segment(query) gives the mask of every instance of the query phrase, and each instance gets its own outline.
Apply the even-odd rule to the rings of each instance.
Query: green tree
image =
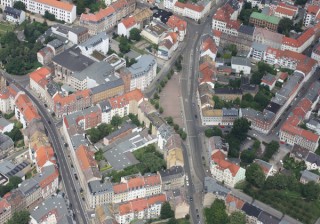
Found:
[[[173,218],[174,216],[174,212],[171,208],[171,206],[169,202],[164,202],[166,203],[163,203],[161,208],[160,215],[160,219],[164,219]]]
[[[279,23],[278,26],[278,32],[287,36],[289,36],[289,33],[290,31],[293,27],[293,20],[292,20],[288,18],[282,18]]]
[[[170,126],[174,125],[173,124],[173,118],[171,117],[166,117],[165,119]]]
[[[269,161],[272,157],[279,149],[280,146],[278,142],[276,141],[272,141],[266,146],[265,151],[262,158],[263,160],[269,162]]]
[[[104,159],[103,153],[102,149],[99,149],[96,153],[95,151],[94,158],[95,156],[95,160],[100,161]]]
[[[247,134],[250,128],[251,123],[245,118],[240,118],[235,120],[230,134],[232,135],[241,141],[245,140],[247,136]]]
[[[209,128],[205,130],[205,136],[209,138],[209,137],[216,136],[220,136],[220,137],[222,136],[222,132],[220,128],[215,126],[213,128]]]
[[[117,127],[121,125],[123,121],[121,117],[118,115],[116,115],[112,117],[111,122],[110,122],[112,126]]]
[[[295,0],[295,5],[299,5],[304,6],[306,4],[307,0]]]
[[[220,224],[227,223],[228,221],[228,216],[225,210],[226,208],[224,201],[220,199],[216,199],[210,207],[211,208],[205,208],[204,214],[206,219],[206,223],[209,224]]]
[[[129,117],[133,124],[134,124],[139,127],[140,125],[141,127],[141,124],[138,118],[138,115],[135,115],[131,113],[129,113],[128,117]]]
[[[265,180],[265,176],[261,168],[258,164],[254,163],[253,162],[246,170],[246,181],[253,185],[254,186],[261,188],[263,185]]]
[[[301,187],[301,191],[302,195],[303,196],[308,200],[317,200],[319,198],[320,190],[320,186],[313,181],[311,181]]]
[[[55,15],[50,13],[49,11],[45,11],[45,13],[43,17],[51,21],[55,21],[56,20]]]
[[[9,178],[9,184],[8,182],[9,187],[11,187],[13,189],[17,188],[20,183],[22,183],[22,179],[20,177],[16,176],[13,176]]]
[[[18,224],[16,223],[23,224],[28,224],[30,220],[30,213],[26,210],[21,210],[23,211],[15,212],[10,220],[8,220],[7,224]]]
[[[238,211],[231,213],[231,214],[229,218],[229,224],[246,224],[246,219],[245,214],[239,211]]]
[[[130,46],[129,42],[127,38],[122,36],[121,38],[120,36],[119,48],[120,52],[124,54],[129,52],[130,50]]]
[[[135,28],[134,28],[130,30],[130,38],[131,40],[140,41],[141,39],[141,34],[140,36],[141,31],[139,29]]]
[[[25,4],[21,1],[16,1],[13,6],[13,8],[20,10],[21,10],[25,11],[26,9]]]
[[[173,218],[169,219],[170,220],[166,223],[169,224],[178,224],[178,221],[174,218]]]
[[[245,150],[243,151],[242,151],[240,156],[241,162],[242,162],[246,164],[251,164],[254,160],[256,158],[256,154],[255,150]]]

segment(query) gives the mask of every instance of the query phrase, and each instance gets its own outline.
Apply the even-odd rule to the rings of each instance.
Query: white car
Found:
[[[186,176],[186,181],[188,181],[188,176]]]
[[[186,180],[186,185],[189,186],[189,182],[187,181]]]

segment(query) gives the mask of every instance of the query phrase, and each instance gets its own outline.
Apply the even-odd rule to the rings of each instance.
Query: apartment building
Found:
[[[130,91],[137,89],[144,91],[146,87],[148,87],[156,76],[157,72],[157,62],[154,56],[148,55],[142,55],[137,62],[129,67],[128,70],[131,74]]]
[[[47,0],[21,0],[25,5],[27,10],[31,12],[36,14],[45,15],[46,10],[47,11],[55,16],[56,19],[61,20],[65,22],[70,24],[73,23],[76,18],[76,6],[68,2],[55,1]],[[11,4],[11,8],[12,7],[14,2],[13,0]]]
[[[158,171],[158,172],[161,177],[162,185],[162,189],[165,191],[170,190],[177,189],[184,186],[185,180],[185,175],[184,170],[182,166],[174,166],[169,169],[163,170]]]
[[[222,152],[218,150],[212,154],[210,164],[210,170],[212,175],[219,181],[230,187],[234,187],[236,183],[245,179],[245,169],[244,169],[237,165],[226,160],[226,155]]]
[[[117,31],[118,35],[122,35],[128,38],[130,38],[130,31],[134,28],[138,29],[140,28],[140,24],[137,23],[134,17],[130,17],[122,19],[120,23],[119,23],[117,27]]]
[[[78,45],[80,49],[82,54],[88,57],[90,57],[94,51],[96,51],[100,52],[104,55],[107,55],[107,53],[109,49],[109,36],[105,33],[107,32],[101,32],[89,38],[84,42]]]
[[[307,27],[314,24],[315,21],[319,13],[320,7],[316,5],[308,5],[306,8],[303,21],[303,25]]]
[[[25,12],[21,10],[16,9],[8,6],[6,6],[4,12],[3,10],[4,14],[3,13],[5,20],[11,23],[18,24],[20,25],[25,19]]]
[[[99,32],[106,31],[114,27],[117,23],[117,17],[115,9],[111,6],[108,7],[104,9],[100,9],[97,13],[93,14],[92,13],[88,14],[81,14],[80,19],[80,25],[82,25],[88,28],[89,29],[89,33],[90,35],[94,35],[98,33]]]
[[[179,41],[183,41],[185,36],[187,32],[187,22],[185,20],[181,19],[178,17],[174,15],[173,15],[171,16],[170,16],[166,24],[167,25],[168,25],[173,31],[178,33],[178,39]]]
[[[280,20],[280,18],[279,17],[266,15],[258,12],[253,12],[250,16],[249,23],[254,24],[252,25],[260,27],[265,28],[265,27],[272,31],[278,32],[277,31]]]
[[[72,27],[60,24],[56,24],[49,28],[49,29],[46,33],[50,34],[51,33],[58,35],[58,36],[63,37],[67,39],[74,44],[80,44],[86,41],[89,37],[89,32],[88,28],[81,26],[72,26]]]
[[[218,9],[214,15],[212,21],[212,29],[215,30],[220,31],[229,35],[236,36],[238,36],[238,28],[239,30],[241,24],[240,23],[237,19],[237,13],[235,9],[229,4],[225,4],[225,5]]]
[[[98,126],[101,122],[101,109],[97,106],[91,106],[91,107],[84,109],[82,109],[69,115],[65,115],[63,118],[63,129],[66,135],[68,132],[70,136],[71,136],[81,131],[90,129],[91,128]]]
[[[94,208],[100,205],[108,204],[112,203],[114,193],[112,184],[108,182],[103,182],[100,180],[93,180],[95,181],[90,181],[87,186],[87,191],[85,195],[86,197],[86,201],[87,205],[91,208]]]
[[[161,178],[159,174],[146,174],[143,176],[139,175],[135,176],[122,177],[120,183],[118,184],[113,185],[113,189],[114,193],[113,198],[113,203],[119,203],[133,200],[139,198],[143,198],[148,197],[162,193],[162,187]]]
[[[124,94],[126,92],[125,89],[125,85],[123,81],[123,79],[115,79],[117,80],[110,81],[97,86],[90,89],[91,90],[92,98],[92,104],[94,104],[94,105],[106,100],[106,99],[120,95]]]
[[[31,122],[34,120],[40,120],[41,118],[33,104],[27,96],[23,93],[22,93],[18,95],[15,100],[15,115],[16,119],[20,121],[22,124],[24,129],[25,128],[26,128],[30,122]]]
[[[282,41],[281,50],[288,50],[293,51],[298,53],[302,53],[304,51],[314,42],[315,38],[315,32],[313,28],[310,28],[305,31],[299,36],[296,39],[288,37],[284,37]]]
[[[166,60],[170,59],[173,53],[177,48],[179,43],[178,40],[178,34],[174,32],[169,32],[160,42],[158,47],[158,51],[157,53],[158,57],[159,57]]]
[[[37,181],[38,182],[41,189],[41,194],[44,199],[45,199],[56,193],[56,192],[59,187],[59,173],[55,165],[48,165],[50,166],[46,166],[41,169],[41,173],[36,174],[34,177],[35,181]]]
[[[173,12],[179,15],[187,17],[192,19],[196,21],[198,21],[204,17],[209,11],[211,7],[211,1],[208,1],[204,0],[197,3],[198,4],[187,3],[183,3],[176,1],[173,6]]]
[[[58,117],[62,117],[63,115],[67,115],[75,112],[80,111],[91,106],[92,106],[92,95],[91,91],[89,89],[85,90],[78,91],[70,95],[66,96],[63,95],[59,93],[56,93],[53,97],[53,112],[54,110],[56,116]]]
[[[12,217],[13,213],[11,207],[11,206],[6,199],[1,199],[0,202],[0,223],[7,223],[8,220]]]
[[[280,49],[283,42],[284,35],[276,32],[274,32],[265,28],[257,27],[255,27],[253,35],[253,41],[258,43],[263,44],[269,47],[275,48],[276,49]]]
[[[45,99],[47,95],[46,86],[48,83],[49,82],[48,79],[51,74],[51,70],[49,68],[45,67],[42,67],[34,71],[29,74],[30,82],[30,87],[37,95],[39,97],[43,99]]]
[[[293,20],[297,14],[298,12],[298,7],[291,5],[285,4],[287,3],[280,2],[276,7],[274,11],[274,15],[277,17],[282,18],[287,18]]]
[[[315,105],[319,100],[319,96],[320,84],[319,82],[315,82],[308,91],[306,97],[302,99],[294,109],[289,117],[283,125],[280,130],[279,136],[281,141],[283,141],[291,145],[295,144],[311,151],[315,151],[317,149],[320,136],[308,130],[303,129],[298,126],[304,119],[308,117],[308,113],[313,109]]]
[[[8,113],[14,111],[15,107],[15,102],[14,104],[15,98],[20,91],[15,85],[11,84],[10,85],[4,88],[0,91],[0,110],[4,113]]]
[[[162,204],[166,201],[166,195],[164,194],[158,194],[160,195],[155,195],[147,198],[137,199],[118,205],[115,210],[115,218],[117,222],[121,224],[125,224],[129,223],[135,219],[154,219],[159,217],[160,215],[161,208]]]

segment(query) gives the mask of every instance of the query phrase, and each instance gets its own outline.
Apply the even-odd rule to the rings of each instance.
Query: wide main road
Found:
[[[60,137],[52,119],[48,114],[46,108],[44,108],[43,104],[36,99],[31,93],[13,79],[12,80],[12,76],[4,72],[2,72],[7,81],[16,85],[20,90],[25,92],[26,94],[36,106],[41,117],[45,128],[47,130],[52,146],[54,149],[58,163],[59,172],[65,187],[66,194],[71,204],[71,207],[75,215],[75,219],[76,223],[83,224],[88,223],[88,217],[82,204],[79,194],[77,190],[76,185],[73,174],[72,174],[70,166],[67,161],[67,157],[65,152],[61,143]]]
[[[203,151],[201,142],[202,140],[199,134],[203,131],[199,124],[197,113],[196,105],[197,105],[196,97],[199,61],[200,55],[199,47],[202,36],[211,33],[211,26],[212,16],[221,5],[225,3],[223,0],[220,4],[216,5],[212,8],[210,13],[204,21],[199,25],[192,22],[188,22],[187,35],[187,41],[186,46],[183,50],[183,56],[182,69],[180,80],[182,109],[184,116],[185,127],[188,136],[186,144],[183,145],[185,162],[185,167],[186,175],[188,175],[190,184],[187,190],[188,190],[190,205],[190,214],[194,223],[204,223],[202,208],[203,183],[206,175],[204,170],[202,158],[202,151]]]

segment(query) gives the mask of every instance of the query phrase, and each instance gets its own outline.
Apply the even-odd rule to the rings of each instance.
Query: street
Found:
[[[58,163],[57,163],[60,175],[62,179],[67,196],[70,202],[70,208],[74,211],[76,223],[84,224],[88,222],[88,218],[80,198],[79,193],[76,189],[77,189],[74,177],[72,174],[70,165],[67,161],[67,157],[63,149],[63,145],[61,142],[60,137],[52,119],[43,105],[42,102],[38,101],[26,88],[21,85],[15,80],[15,76],[12,76],[3,71],[2,72],[9,83],[15,84],[19,89],[25,93],[36,106],[41,117],[46,130],[47,130],[49,138],[54,149]]]

